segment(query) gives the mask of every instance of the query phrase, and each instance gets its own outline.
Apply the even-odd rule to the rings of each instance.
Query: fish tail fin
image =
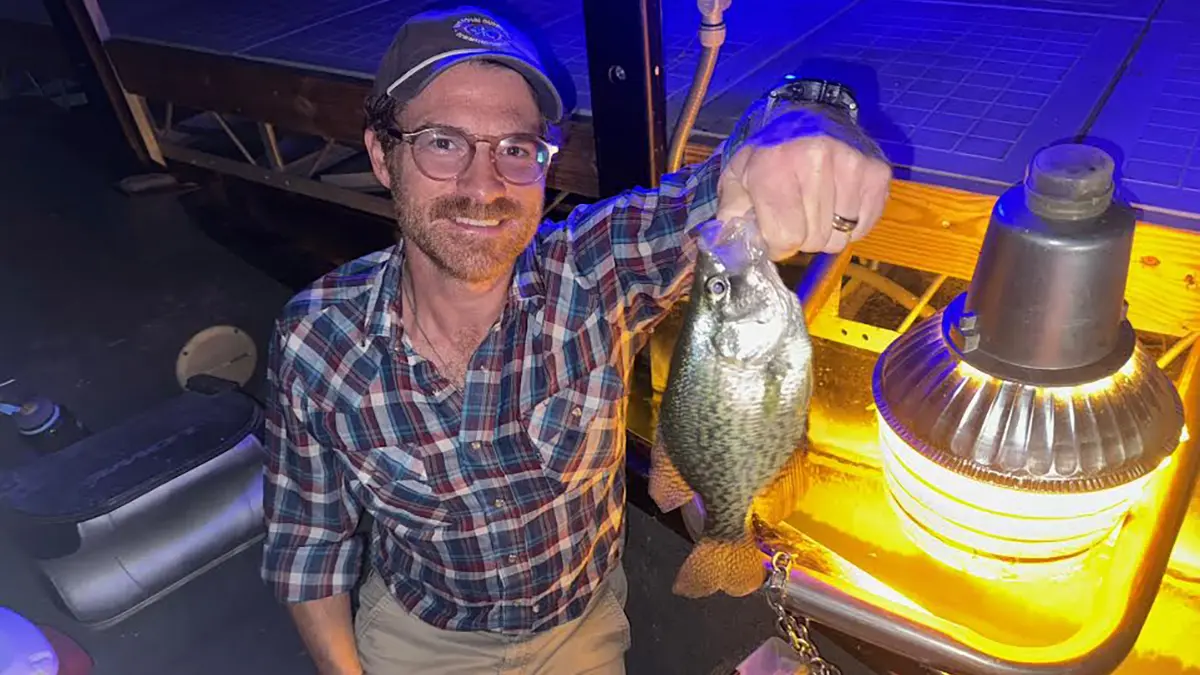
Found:
[[[693,499],[694,492],[671,462],[659,437],[655,441],[651,450],[651,465],[648,488],[649,495],[663,513],[674,511]]]
[[[691,552],[679,571],[672,589],[675,594],[685,597],[698,598],[722,592],[734,597],[743,597],[757,591],[766,580],[766,569],[764,556],[755,544],[754,538],[749,535],[735,542],[725,542],[709,539],[702,539]]]

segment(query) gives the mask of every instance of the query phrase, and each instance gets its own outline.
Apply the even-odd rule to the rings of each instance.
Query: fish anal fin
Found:
[[[810,481],[809,471],[805,465],[806,452],[803,448],[795,451],[774,479],[755,498],[752,510],[765,525],[774,526],[790,516],[797,510],[802,499],[808,490]]]
[[[753,537],[748,536],[735,542],[726,542],[710,539],[702,539],[690,553],[677,574],[672,590],[677,595],[690,598],[701,598],[721,592],[733,597],[743,597],[753,593],[761,588],[766,579],[766,566],[765,557],[755,544]]]
[[[663,513],[674,511],[693,499],[695,493],[674,466],[660,440],[656,438],[651,450],[651,464],[648,488],[649,495]]]

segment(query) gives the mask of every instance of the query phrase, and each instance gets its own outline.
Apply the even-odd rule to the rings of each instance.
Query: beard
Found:
[[[390,190],[400,237],[416,246],[448,276],[469,283],[484,283],[510,273],[516,260],[528,245],[540,222],[540,213],[530,214],[518,201],[502,196],[486,205],[462,195],[443,196],[424,206],[407,195],[400,185],[398,162],[392,162]],[[501,225],[504,231],[486,236],[465,236],[456,229],[435,224],[438,220],[447,220],[455,218],[482,220],[512,220],[516,225]]]

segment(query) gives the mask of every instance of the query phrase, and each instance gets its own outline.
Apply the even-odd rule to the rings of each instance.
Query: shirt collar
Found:
[[[370,293],[367,300],[364,330],[365,334],[372,337],[394,337],[400,321],[397,300],[401,282],[404,256],[404,242],[401,240],[390,248],[390,253],[383,265],[374,272],[370,281]],[[524,308],[535,308],[544,302],[545,287],[543,274],[537,254],[536,240],[524,249],[515,262],[513,278],[509,293],[509,303]]]

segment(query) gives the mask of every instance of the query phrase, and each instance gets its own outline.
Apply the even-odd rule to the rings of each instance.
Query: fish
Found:
[[[763,586],[767,574],[766,557],[758,547],[754,524],[756,515],[767,520],[785,517],[805,488],[803,464],[813,383],[813,348],[802,305],[795,293],[785,285],[774,262],[769,258],[751,212],[747,217],[708,221],[700,226],[692,283],[661,400],[652,448],[648,491],[662,512],[670,512],[698,498],[703,514],[703,528],[677,574],[672,589],[676,595],[697,598],[721,592],[736,597],[748,595]]]

